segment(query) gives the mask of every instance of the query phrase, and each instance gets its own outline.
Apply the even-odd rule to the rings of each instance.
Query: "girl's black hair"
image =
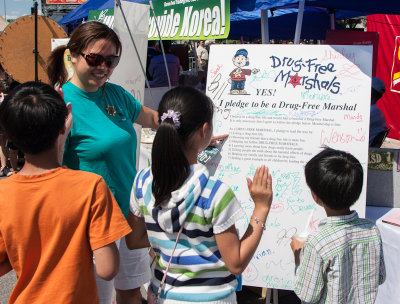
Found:
[[[64,65],[64,53],[66,49],[69,49],[71,53],[79,54],[92,42],[103,39],[113,42],[116,46],[117,54],[121,54],[122,45],[118,36],[113,29],[102,23],[95,21],[91,21],[79,25],[72,33],[68,44],[60,46],[53,50],[48,59],[46,70],[50,85],[54,87],[56,85],[62,86],[63,84],[67,82],[68,74]]]
[[[0,124],[10,141],[23,152],[29,154],[37,154],[54,146],[60,132],[65,127],[65,120],[68,114],[67,108],[61,96],[51,87],[47,84],[38,82],[26,82],[16,87],[6,97],[0,106]]]
[[[349,153],[330,148],[326,148],[313,157],[305,166],[305,176],[307,184],[312,191],[319,197],[325,205],[332,209],[337,210],[348,208],[356,202],[361,192],[363,184],[363,169],[360,163],[354,156]]]
[[[213,110],[213,103],[204,93],[194,88],[181,86],[172,89],[163,96],[158,109],[158,113],[160,120],[160,125],[155,136],[152,149],[152,170],[153,178],[152,191],[155,198],[155,206],[159,206],[164,202],[170,199],[172,191],[179,189],[184,183],[190,173],[190,166],[184,152],[192,135],[207,122],[212,124]],[[176,128],[172,119],[168,118],[161,122],[161,116],[169,110],[172,110],[180,113],[180,127]]]

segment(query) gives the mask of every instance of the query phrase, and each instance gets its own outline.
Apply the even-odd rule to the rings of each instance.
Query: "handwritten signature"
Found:
[[[278,232],[277,237],[277,241],[276,241],[279,246],[288,246],[291,241],[292,236],[296,235],[297,229],[296,227],[292,227],[288,229],[285,229],[285,228]]]

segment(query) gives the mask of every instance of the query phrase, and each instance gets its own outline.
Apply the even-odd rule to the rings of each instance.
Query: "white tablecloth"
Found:
[[[382,222],[382,217],[390,213],[400,209],[400,208],[374,207],[367,205],[366,213],[366,217],[376,221],[376,224],[380,231],[383,245],[386,273],[386,280],[383,284],[379,286],[377,298],[375,304],[400,304],[400,227],[385,223]]]

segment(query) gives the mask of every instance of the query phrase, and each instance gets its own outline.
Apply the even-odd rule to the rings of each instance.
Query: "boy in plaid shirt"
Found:
[[[315,202],[325,209],[327,218],[320,222],[318,231],[314,234],[309,235],[305,242],[292,237],[291,246],[295,256],[296,270],[295,292],[303,303],[361,303],[366,304],[375,302],[378,286],[385,281],[385,270],[381,238],[379,231],[374,223],[366,219],[359,218],[356,211],[350,211],[350,207],[355,203],[361,193],[363,181],[363,169],[358,160],[350,154],[342,151],[326,148],[307,163],[305,169],[305,177]]]

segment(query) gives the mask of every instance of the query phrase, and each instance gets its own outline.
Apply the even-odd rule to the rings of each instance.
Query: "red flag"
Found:
[[[383,112],[385,116],[387,124],[391,129],[389,137],[400,140],[400,54],[400,15],[388,15],[378,14],[367,16],[367,31],[378,32],[379,36],[378,58],[377,63],[376,76],[385,82],[386,90],[382,98],[378,101],[377,105]]]

